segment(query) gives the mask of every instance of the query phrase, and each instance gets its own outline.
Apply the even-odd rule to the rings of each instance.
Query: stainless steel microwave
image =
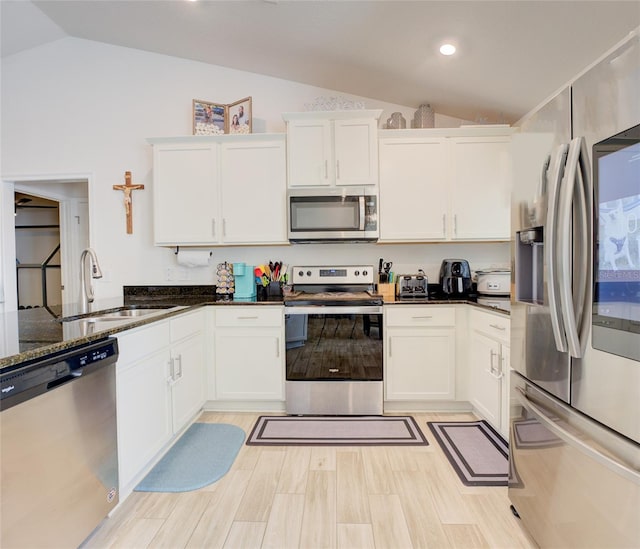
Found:
[[[374,242],[379,239],[378,208],[378,195],[375,189],[355,188],[310,188],[289,190],[287,194],[288,208],[288,237],[291,242],[367,241]]]

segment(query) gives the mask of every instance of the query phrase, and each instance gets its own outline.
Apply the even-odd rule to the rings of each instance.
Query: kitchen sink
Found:
[[[138,306],[125,306],[117,308],[93,312],[85,314],[66,317],[59,319],[59,322],[69,322],[79,320],[92,323],[107,321],[119,321],[138,318],[167,311],[173,309],[180,309],[185,307],[171,305],[161,306],[146,307]]]

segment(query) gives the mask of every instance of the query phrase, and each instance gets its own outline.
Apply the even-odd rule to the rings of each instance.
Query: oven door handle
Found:
[[[309,306],[291,306],[285,307],[285,314],[290,315],[317,315],[340,314],[382,314],[383,310],[383,306],[370,306],[372,305],[354,306],[347,305],[341,306],[332,306],[313,305]]]

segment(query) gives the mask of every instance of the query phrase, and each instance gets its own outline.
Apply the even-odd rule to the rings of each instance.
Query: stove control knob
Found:
[[[367,276],[368,272],[366,270],[362,272],[363,276]]]
[[[298,274],[298,276],[303,277],[304,275],[303,271],[299,271]]]
[[[354,273],[355,276],[358,276],[360,273],[357,269]]]
[[[312,276],[312,272],[310,270],[306,272],[307,276],[310,276],[308,277]]]

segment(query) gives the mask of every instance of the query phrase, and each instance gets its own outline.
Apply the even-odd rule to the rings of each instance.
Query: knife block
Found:
[[[387,302],[391,302],[395,301],[395,283],[378,283],[378,293],[383,296],[383,301]]]

